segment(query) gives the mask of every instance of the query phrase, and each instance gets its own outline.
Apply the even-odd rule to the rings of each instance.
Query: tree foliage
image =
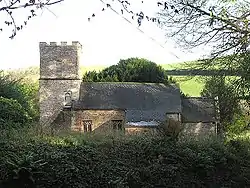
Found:
[[[1,117],[3,120],[5,116],[7,118],[4,120],[9,120],[13,119],[13,123],[14,122],[18,121],[19,123],[23,123],[29,119],[30,121],[32,117],[32,119],[35,120],[38,118],[38,105],[37,96],[38,86],[39,85],[30,83],[25,83],[20,79],[15,79],[10,76],[11,75],[6,75],[5,76],[3,72],[0,72],[0,92],[1,102],[0,104],[2,109],[0,111]],[[21,117],[23,117],[23,120],[21,120]],[[17,117],[15,117],[15,112],[16,114]]]
[[[242,0],[233,3],[230,1],[219,1],[215,3],[213,0],[170,0],[178,11],[176,14],[172,11],[160,11],[159,16],[163,21],[163,28],[166,28],[165,32],[169,37],[173,37],[180,46],[188,48],[197,47],[203,45],[209,45],[212,49],[210,57],[214,58],[236,53],[245,52],[249,44],[248,43],[250,35],[249,24],[250,15],[249,12],[249,2]]]
[[[117,65],[113,65],[99,72],[99,73],[95,71],[90,71],[86,73],[83,77],[83,81],[88,82],[137,82],[166,83],[168,82],[168,78],[166,74],[164,69],[160,66],[148,60],[141,58],[130,58],[126,59],[121,59],[118,63]]]
[[[110,9],[114,11],[114,12],[132,20],[134,20],[137,22],[138,26],[141,26],[143,21],[149,21],[158,24],[162,23],[161,22],[161,20],[155,16],[150,16],[145,13],[144,12],[143,10],[137,11],[134,6],[135,2],[127,0],[126,1],[122,0],[116,0],[117,4],[118,2],[120,6],[120,10],[116,10],[116,8],[113,8],[114,2],[115,4],[114,0],[111,2],[100,0],[104,5],[102,9],[100,9],[100,12],[106,11],[104,10]],[[154,4],[160,9],[158,10],[164,9],[162,10],[170,9],[175,10],[173,11],[177,12],[179,11],[170,3],[172,2],[162,2],[158,1],[158,2]],[[99,13],[99,12],[98,12],[94,12],[88,19],[88,21],[90,21],[97,16],[95,15]],[[141,2],[141,7],[144,3],[145,5],[144,1],[139,1]]]
[[[152,17],[145,14],[145,11],[135,11],[134,2],[132,1],[123,1],[117,0],[121,6],[121,10],[113,10],[121,14],[127,19],[136,19],[139,27],[143,21],[151,21],[153,22],[163,29],[167,37],[174,41],[183,49],[189,50],[193,48],[197,48],[204,47],[206,51],[201,59],[195,64],[190,65],[191,68],[196,68],[207,69],[212,68],[239,71],[241,76],[237,78],[235,82],[231,82],[242,96],[249,96],[250,80],[249,76],[250,64],[245,62],[249,62],[250,56],[248,52],[249,48],[250,32],[250,2],[247,0],[221,0],[217,1],[211,0],[179,0],[159,1],[154,3],[159,7],[158,14]],[[110,4],[106,4],[108,8],[113,8],[113,4],[111,2]],[[147,2],[141,1],[142,5]],[[102,11],[103,11],[107,8],[105,7]],[[92,17],[96,16],[94,13]]]
[[[18,102],[18,101],[11,98],[10,99],[2,97],[0,97],[0,124],[7,123],[7,122],[16,123],[26,123],[30,118],[24,108]]]
[[[236,113],[238,113],[240,109],[239,104],[239,99],[237,93],[232,85],[226,82],[224,77],[220,77],[216,76],[215,77],[211,77],[207,79],[203,90],[202,89],[201,95],[206,97],[217,98],[218,102],[219,111],[220,121],[224,127],[221,127],[225,130],[227,124],[232,123],[234,117]]]
[[[101,11],[105,11],[108,7],[123,15],[128,19],[136,19],[139,27],[143,21],[150,21],[155,23],[163,29],[166,33],[167,37],[170,37],[176,41],[180,46],[188,49],[204,45],[210,45],[213,50],[210,55],[214,58],[234,53],[245,52],[249,44],[250,31],[249,28],[250,10],[249,8],[250,2],[246,0],[220,0],[215,3],[213,0],[180,0],[156,1],[155,4],[158,8],[158,14],[152,17],[147,15],[144,10],[136,11],[134,6],[135,2],[116,0],[120,5],[121,10],[114,10],[113,7],[114,1],[111,3],[107,3],[102,1],[105,5]],[[97,13],[93,13],[91,17],[88,18],[89,21],[95,17]],[[141,1],[141,5],[146,4],[146,2]]]
[[[37,16],[37,12],[42,9],[47,8],[48,6],[62,2],[63,0],[0,0],[0,13],[4,13],[7,14],[8,18],[7,20],[4,20],[4,25],[12,28],[12,33],[9,38],[12,39],[15,37],[18,31],[22,30],[33,17]],[[16,14],[16,11],[21,9],[25,9],[25,10],[28,14],[27,18],[21,22],[17,22],[17,17],[20,17]],[[4,27],[0,26],[0,31],[4,31]]]

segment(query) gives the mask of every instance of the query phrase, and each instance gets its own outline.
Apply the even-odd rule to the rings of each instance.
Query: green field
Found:
[[[201,76],[190,77],[188,76],[173,76],[173,77],[177,82],[179,86],[183,93],[189,96],[198,97],[199,97],[202,90],[204,86],[204,82],[201,80]]]

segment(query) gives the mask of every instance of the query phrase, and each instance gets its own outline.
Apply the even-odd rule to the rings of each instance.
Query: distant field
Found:
[[[197,76],[193,77],[187,76],[172,76],[177,82],[179,84],[180,88],[184,94],[191,96],[197,97],[200,96],[200,92],[201,92],[204,86],[204,83],[201,78],[203,77],[201,76]],[[182,69],[186,68],[184,63],[177,63],[175,64],[167,64],[161,65],[165,70]]]
[[[180,88],[184,94],[195,97],[199,97],[202,90],[204,86],[204,82],[201,80],[201,76],[196,76],[191,78],[187,76],[173,76],[173,77],[177,82],[179,84]]]

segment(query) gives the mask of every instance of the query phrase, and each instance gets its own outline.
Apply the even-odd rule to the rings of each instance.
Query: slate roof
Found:
[[[183,122],[212,122],[216,121],[216,117],[214,103],[214,99],[208,98],[202,98],[199,97],[195,98],[188,98],[182,99],[182,112]]]
[[[181,113],[181,103],[180,92],[179,88],[173,85],[165,86],[164,84],[148,83],[131,83],[125,82],[121,83],[119,82],[107,83],[103,82],[97,83],[83,82],[80,88],[80,93],[79,100],[73,103],[73,110],[90,109],[122,109],[126,111],[126,121],[160,121],[164,120],[166,116],[164,115],[167,113]]]

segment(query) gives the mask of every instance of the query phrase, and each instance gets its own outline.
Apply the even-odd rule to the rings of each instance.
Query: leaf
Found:
[[[160,6],[164,5],[160,2],[157,2],[158,7],[159,6]]]
[[[35,4],[35,0],[30,0],[29,3],[34,4]]]

